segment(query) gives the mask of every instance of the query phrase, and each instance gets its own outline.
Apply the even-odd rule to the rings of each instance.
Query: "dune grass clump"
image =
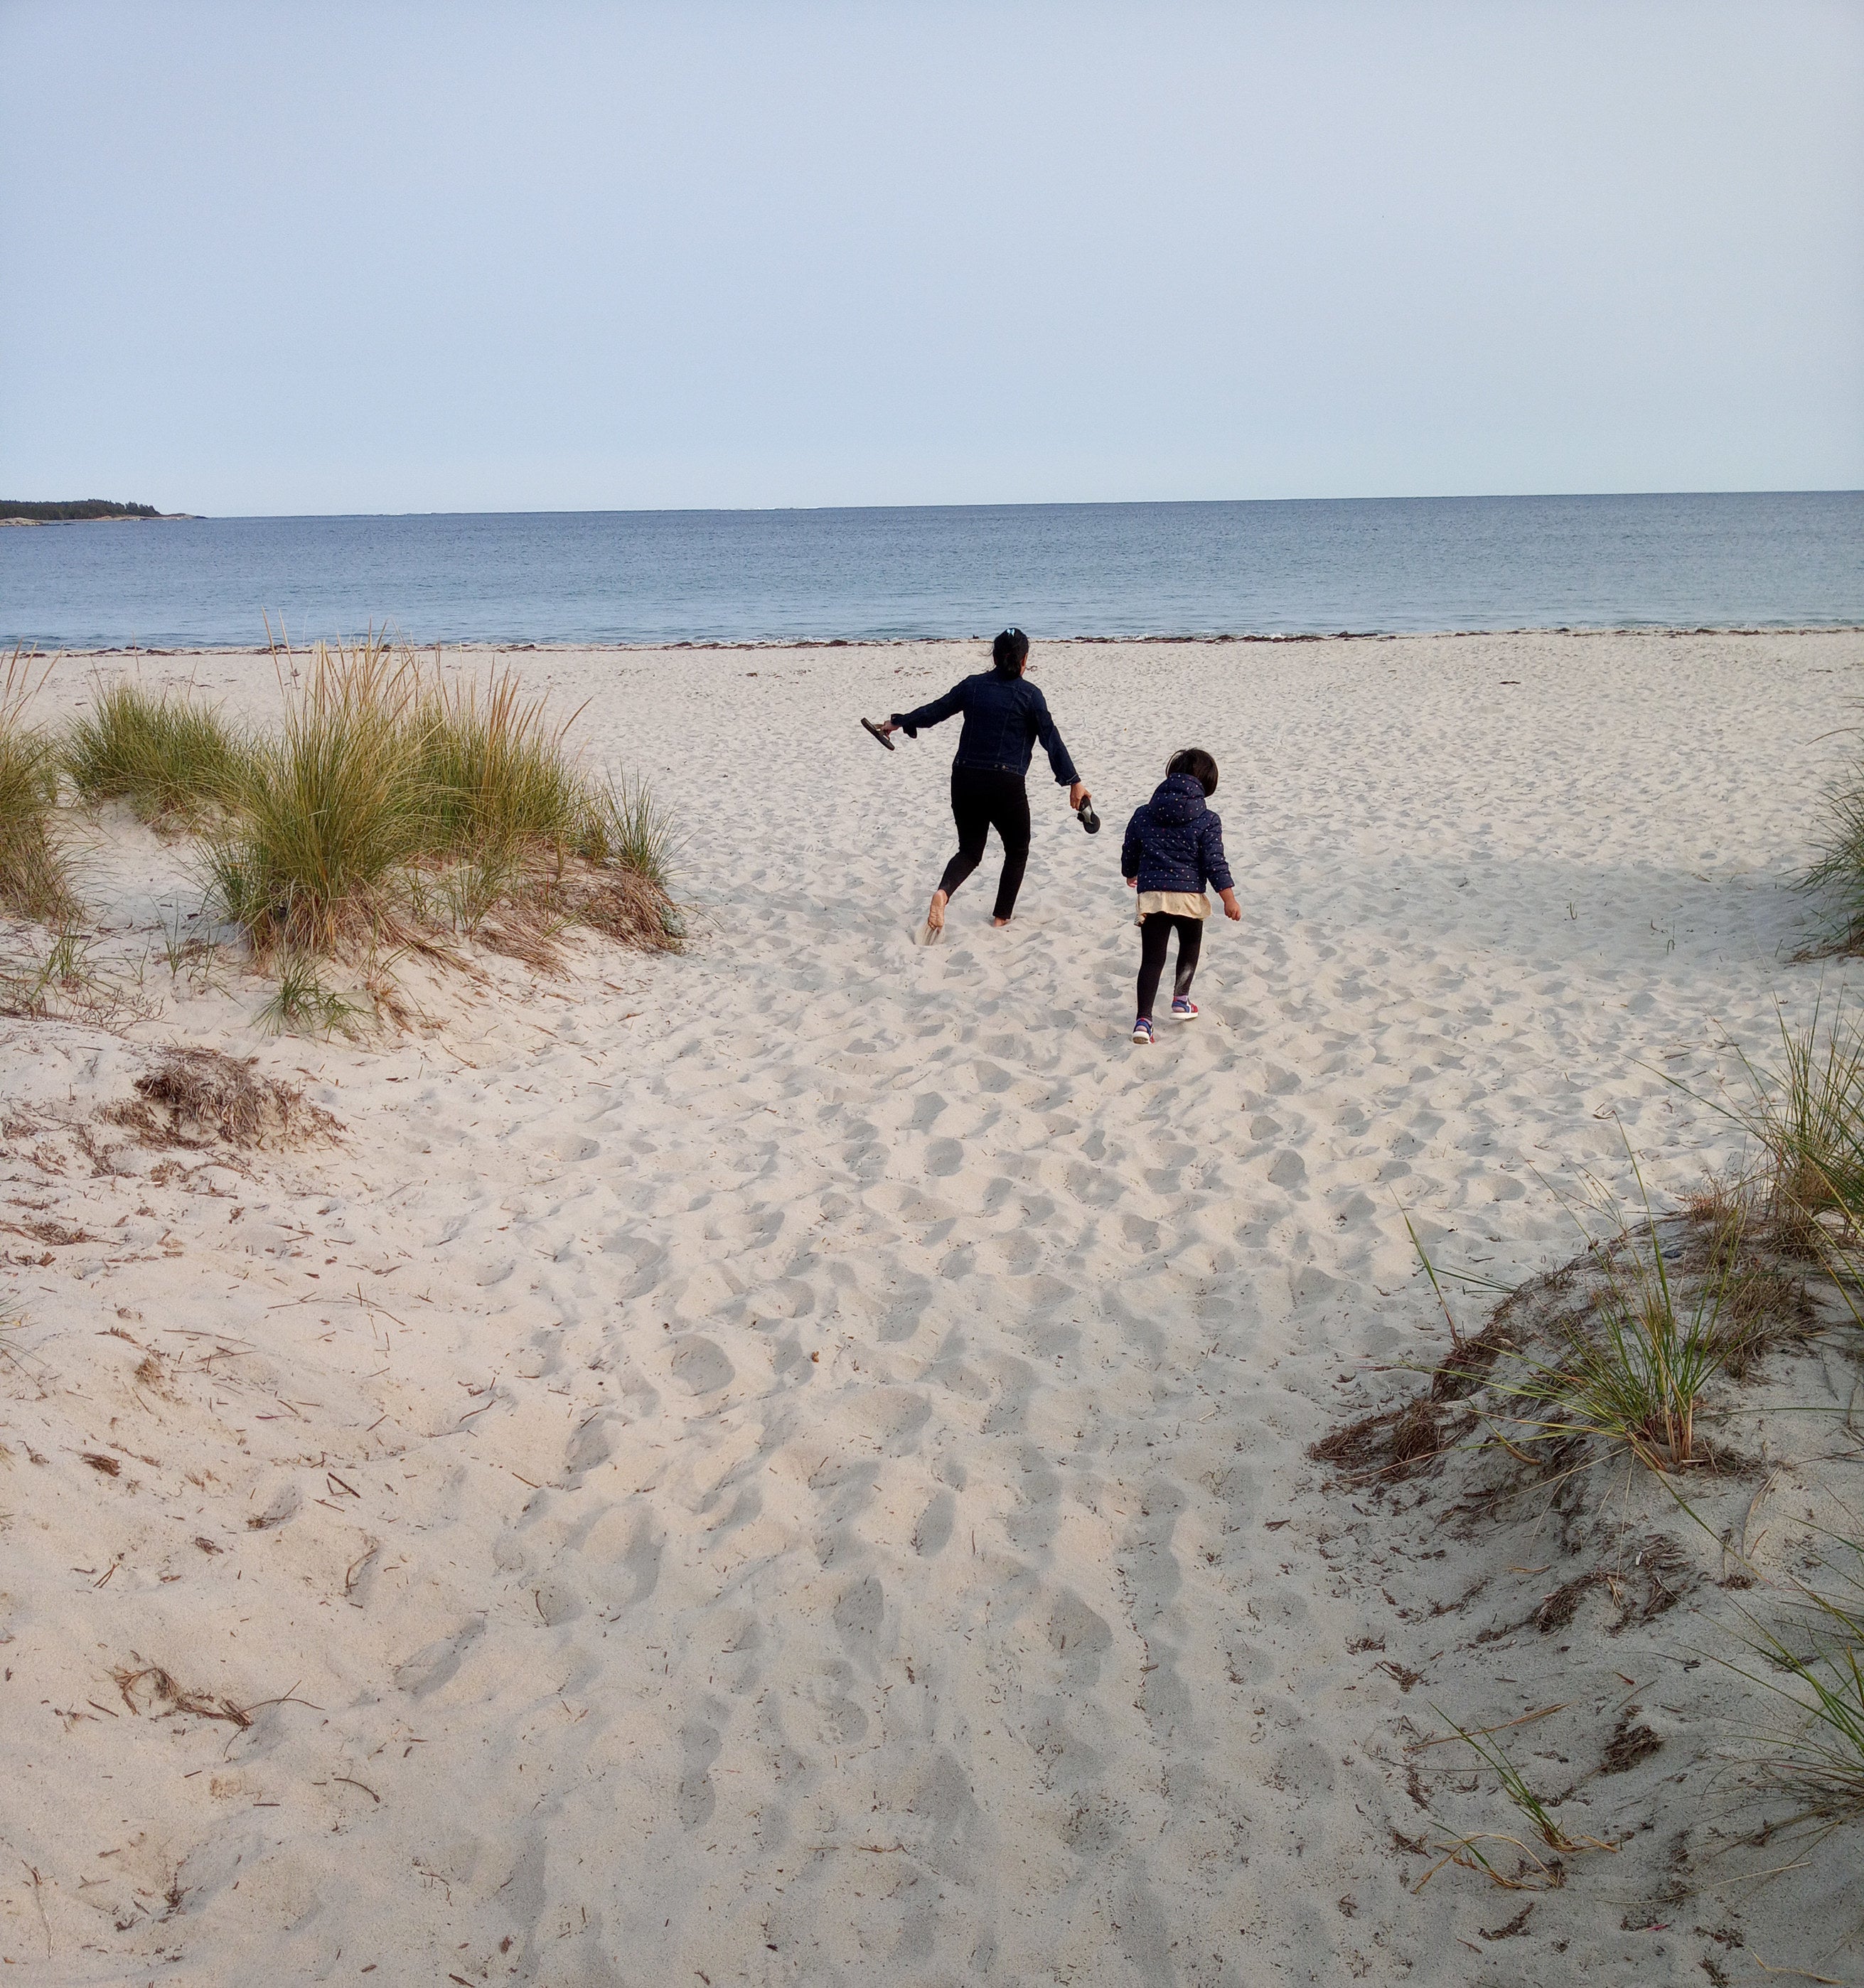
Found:
[[[462,933],[542,965],[566,927],[581,923],[630,943],[666,948],[679,938],[677,915],[666,890],[670,831],[643,787],[598,784],[586,773],[565,742],[571,718],[559,722],[509,674],[495,674],[486,687],[453,681],[373,635],[351,647],[318,647],[302,683],[289,691],[282,731],[251,747],[251,768],[234,821],[211,847],[211,892],[228,919],[245,930],[261,958],[284,958],[294,986],[317,958],[359,955],[383,942],[434,950],[437,933]],[[282,982],[275,1026],[301,1026],[311,1013]]]
[[[79,909],[53,820],[58,794],[58,756],[52,740],[26,719],[26,708],[44,680],[44,670],[35,673],[29,652],[18,647],[0,666],[0,909],[48,925],[68,922]]]
[[[1864,1030],[1841,994],[1827,1015],[1822,996],[1797,1033],[1780,1016],[1781,1055],[1776,1064],[1762,1068],[1737,1051],[1748,1094],[1740,1101],[1715,1100],[1758,1146],[1762,1159],[1754,1188],[1768,1232],[1777,1249],[1818,1265],[1857,1328],[1864,1329],[1864,1282],[1859,1277],[1859,1239],[1864,1233]],[[1818,1561],[1836,1587],[1787,1573],[1791,1618],[1768,1628],[1748,1614],[1742,1639],[1765,1669],[1730,1665],[1791,1715],[1788,1722],[1753,1735],[1764,1782],[1795,1804],[1781,1827],[1825,1831],[1864,1818],[1864,1545],[1854,1523],[1842,1533],[1815,1526],[1825,1540]],[[1849,798],[1861,915],[1864,914],[1864,789]]]
[[[563,735],[574,717],[552,723],[542,697],[525,697],[518,678],[508,673],[495,674],[483,694],[477,682],[431,678],[423,684],[409,718],[415,776],[425,797],[424,854],[435,858],[457,857],[482,862],[489,856],[580,853],[587,809],[586,784],[565,749]]]
[[[565,742],[577,713],[553,720],[543,696],[525,696],[516,677],[495,674],[483,693],[477,683],[431,679],[424,684],[414,720],[419,777],[428,795],[431,819],[426,854],[433,857],[458,857],[485,868],[507,860],[520,868],[542,857],[561,862],[569,857],[621,869],[664,891],[667,885],[672,842],[671,826],[643,783],[593,779],[582,770]]]
[[[1484,1392],[1496,1405],[1486,1412],[1511,1447],[1592,1438],[1629,1452],[1652,1470],[1666,1474],[1700,1459],[1697,1418],[1705,1395],[1717,1377],[1759,1356],[1765,1324],[1757,1318],[1754,1263],[1726,1230],[1712,1239],[1704,1261],[1688,1267],[1655,1217],[1633,1154],[1631,1164],[1643,1199],[1643,1220],[1634,1225],[1620,1215],[1609,1233],[1595,1234],[1580,1224],[1599,1283],[1591,1302],[1563,1323],[1562,1341],[1545,1357],[1518,1347],[1496,1347],[1502,1355],[1462,1371],[1456,1351],[1438,1374],[1446,1398]]]
[[[1399,1477],[1442,1453],[1446,1425],[1427,1419],[1431,1406],[1460,1407],[1477,1417],[1514,1455],[1561,1453],[1577,1440],[1627,1453],[1665,1479],[1716,1458],[1699,1424],[1717,1383],[1743,1381],[1776,1349],[1816,1337],[1825,1326],[1807,1285],[1812,1266],[1828,1276],[1856,1326],[1864,1330],[1864,1032],[1840,1006],[1795,1033],[1782,1023],[1780,1062],[1764,1069],[1740,1054],[1748,1087],[1745,1099],[1705,1098],[1679,1078],[1669,1080],[1741,1125],[1761,1158],[1711,1179],[1677,1216],[1657,1216],[1628,1139],[1625,1148],[1643,1205],[1633,1216],[1593,1183],[1599,1219],[1568,1204],[1585,1243],[1584,1256],[1556,1274],[1566,1283],[1583,1273],[1585,1298],[1548,1317],[1538,1346],[1518,1335],[1506,1320],[1519,1292],[1510,1293],[1480,1335],[1460,1334],[1434,1264],[1407,1215],[1405,1224],[1451,1334],[1450,1355],[1433,1373],[1429,1398],[1336,1431],[1309,1452],[1361,1476]],[[1476,1286],[1502,1290],[1481,1276],[1462,1278]]]
[[[1579,1223],[1602,1286],[1594,1302],[1565,1325],[1565,1344],[1544,1359],[1518,1349],[1506,1365],[1460,1373],[1458,1347],[1439,1375],[1460,1395],[1483,1389],[1508,1406],[1495,1419],[1528,1443],[1591,1435],[1628,1450],[1653,1469],[1666,1473],[1698,1460],[1697,1411],[1717,1379],[1744,1380],[1768,1352],[1818,1330],[1818,1317],[1793,1263],[1815,1263],[1830,1277],[1857,1324],[1864,1327],[1864,1287],[1857,1260],[1864,1227],[1864,1029],[1841,997],[1828,1011],[1821,1002],[1797,1033],[1780,1018],[1781,1056],[1766,1067],[1737,1050],[1746,1095],[1705,1097],[1680,1079],[1669,1080],[1738,1124],[1760,1156],[1690,1199],[1681,1224],[1659,1222],[1627,1142],[1643,1206],[1635,1225],[1619,1215],[1604,1233]]]
[[[195,827],[238,808],[254,770],[252,753],[246,740],[210,707],[170,693],[153,694],[130,679],[97,685],[92,711],[69,725],[62,745],[62,762],[79,793],[86,800],[123,800],[147,823]]]
[[[664,893],[668,887],[674,838],[672,824],[643,782],[613,780],[589,787],[584,797],[579,853],[594,862],[614,864]]]
[[[424,848],[425,799],[409,735],[420,687],[413,664],[373,640],[354,648],[316,651],[303,686],[289,693],[280,732],[258,743],[237,819],[209,847],[209,888],[229,921],[245,930],[262,959],[279,950],[314,955],[350,950],[373,938],[393,916],[397,882]]]
[[[1705,1391],[1725,1366],[1723,1317],[1731,1273],[1710,1273],[1687,1294],[1677,1288],[1653,1226],[1627,1232],[1600,1254],[1606,1271],[1604,1289],[1592,1317],[1572,1327],[1562,1354],[1548,1361],[1521,1354],[1511,1373],[1489,1374],[1487,1385],[1514,1405],[1503,1417],[1520,1439],[1561,1440],[1582,1434],[1629,1450],[1647,1466],[1661,1473],[1697,1460],[1697,1416]]]
[[[1530,1834],[1555,1860],[1550,1864],[1521,1836],[1488,1832],[1460,1836],[1441,1848],[1440,1857],[1413,1888],[1419,1892],[1446,1864],[1479,1871],[1504,1889],[1559,1888],[1565,1884],[1565,1874],[1558,1860],[1591,1850],[1616,1854],[1619,1844],[1589,1835],[1573,1836],[1564,1830],[1492,1734],[1498,1728],[1473,1731],[1465,1729],[1433,1706],[1457,1739],[1465,1743],[1496,1777],[1502,1792],[1520,1814]],[[1509,1845],[1534,1866],[1532,1871],[1507,1875],[1480,1846],[1486,1843]]]
[[[1864,761],[1859,762],[1833,782],[1825,792],[1826,813],[1817,858],[1799,880],[1801,888],[1824,900],[1825,906],[1822,941],[1812,950],[1855,953],[1864,949]]]
[[[1799,1244],[1802,1253],[1818,1253],[1818,1217],[1864,1208],[1864,1035],[1854,1008],[1847,1011],[1842,992],[1827,1016],[1822,997],[1803,1027],[1795,1033],[1780,1016],[1781,1057],[1776,1066],[1764,1069],[1737,1051],[1748,1092],[1745,1098],[1720,1104],[1764,1155],[1766,1211],[1782,1232],[1782,1242]]]
[[[299,955],[288,956],[280,962],[276,990],[256,1016],[257,1025],[267,1033],[322,1034],[354,1034],[362,1021],[362,1010],[358,1003],[324,986],[314,960]]]
[[[1825,1537],[1818,1567],[1836,1583],[1821,1587],[1793,1574],[1785,1577],[1790,1608],[1777,1628],[1766,1627],[1747,1610],[1737,1638],[1764,1668],[1752,1670],[1737,1660],[1717,1659],[1759,1690],[1786,1716],[1785,1723],[1768,1723],[1747,1733],[1751,1756],[1766,1785],[1795,1804],[1791,1813],[1768,1831],[1811,1829],[1816,1835],[1864,1817],[1864,1539],[1819,1528]]]

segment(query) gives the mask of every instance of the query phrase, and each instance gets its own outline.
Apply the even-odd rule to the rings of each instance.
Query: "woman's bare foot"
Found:
[[[944,922],[944,916],[947,900],[947,894],[942,890],[935,891],[931,898],[927,918],[927,925],[933,931],[942,931]]]
[[[993,916],[992,925],[998,928],[1006,927],[1011,921],[1008,918]]]

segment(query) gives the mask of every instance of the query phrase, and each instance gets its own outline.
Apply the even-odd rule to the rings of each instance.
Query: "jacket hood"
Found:
[[[1154,818],[1162,825],[1177,825],[1189,823],[1206,811],[1207,803],[1201,783],[1189,773],[1170,776],[1156,790],[1149,805]]]

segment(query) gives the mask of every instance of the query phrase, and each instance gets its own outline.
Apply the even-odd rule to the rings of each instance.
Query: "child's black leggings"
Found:
[[[1179,938],[1174,995],[1178,998],[1187,998],[1199,959],[1204,921],[1199,918],[1154,911],[1141,921],[1142,959],[1137,986],[1137,1015],[1150,1019],[1165,962],[1169,939],[1174,928]]]

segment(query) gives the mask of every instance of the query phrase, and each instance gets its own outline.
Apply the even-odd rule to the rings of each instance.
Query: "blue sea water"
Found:
[[[0,641],[56,648],[246,646],[264,639],[263,614],[298,643],[388,625],[415,642],[601,643],[976,636],[1015,622],[1036,637],[1409,631],[1540,627],[1791,626],[1864,624],[1864,492],[812,509],[213,519],[163,523],[95,523],[0,530]]]

